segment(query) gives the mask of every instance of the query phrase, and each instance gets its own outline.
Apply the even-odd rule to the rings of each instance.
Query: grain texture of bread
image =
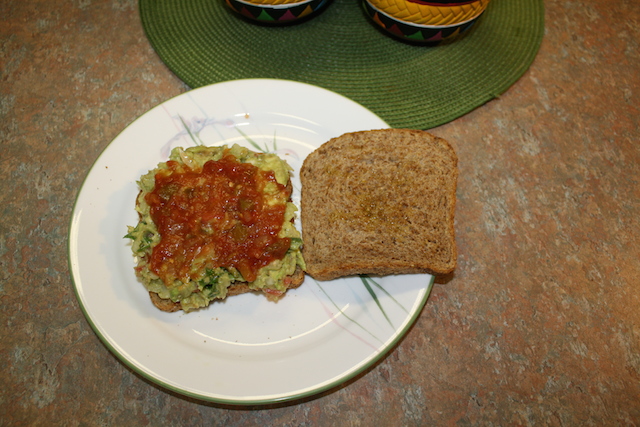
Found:
[[[404,129],[384,129],[344,134],[325,143],[306,158],[301,169],[301,221],[304,244],[302,251],[307,267],[307,273],[318,280],[329,280],[339,277],[361,274],[380,275],[423,273],[442,275],[451,273],[456,267],[457,255],[454,226],[454,217],[458,171],[455,151],[447,141],[423,131]]]

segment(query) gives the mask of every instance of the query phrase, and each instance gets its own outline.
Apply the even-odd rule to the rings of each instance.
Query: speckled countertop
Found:
[[[0,3],[0,207],[0,291],[2,315],[0,330],[0,425],[409,425],[640,425],[640,4],[636,0],[546,1],[546,33],[540,52],[529,71],[507,93],[459,119],[431,131],[453,143],[461,160],[456,219],[459,265],[451,280],[437,284],[415,325],[388,357],[351,382],[307,401],[272,407],[237,408],[196,401],[163,390],[132,372],[114,357],[93,332],[78,306],[67,266],[67,231],[74,200],[83,180],[99,153],[123,128],[152,107],[189,89],[160,62],[144,35],[134,0],[5,0]]]

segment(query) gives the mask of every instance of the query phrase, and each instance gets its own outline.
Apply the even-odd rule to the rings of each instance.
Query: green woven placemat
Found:
[[[319,86],[339,93],[359,103],[378,115],[392,127],[401,128],[429,129],[457,118],[503,93],[528,69],[539,48],[544,30],[544,0],[493,0],[475,25],[458,41],[433,47],[410,45],[387,36],[370,22],[358,0],[333,0],[321,14],[297,25],[278,27],[257,25],[241,19],[229,10],[223,0],[140,0],[140,11],[142,23],[151,44],[165,64],[181,79],[192,88],[229,80],[249,78],[273,78],[299,81]]]

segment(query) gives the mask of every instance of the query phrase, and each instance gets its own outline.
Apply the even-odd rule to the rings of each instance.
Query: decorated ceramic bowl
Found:
[[[484,11],[490,0],[459,1],[415,0],[363,0],[364,9],[373,22],[392,35],[403,40],[420,43],[436,44],[446,40],[453,39],[463,33],[472,26]]]
[[[266,24],[288,24],[300,21],[311,17],[325,7],[330,0],[225,0],[228,6],[237,13],[255,22]]]

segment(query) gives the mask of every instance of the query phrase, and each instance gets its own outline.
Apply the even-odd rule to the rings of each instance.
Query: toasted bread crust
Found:
[[[441,275],[451,273],[456,265],[457,253],[455,241],[454,218],[458,170],[456,153],[448,142],[423,131],[400,129],[377,130],[349,133],[328,141],[307,157],[303,164],[300,177],[302,182],[301,217],[304,246],[302,251],[307,267],[307,273],[318,280],[329,280],[339,277],[359,274],[380,275],[422,273]]]
[[[173,312],[181,310],[181,304],[178,302],[174,302],[169,299],[162,299],[157,293],[153,292],[149,292],[149,294],[151,301],[156,307],[162,311],[169,312]]]

